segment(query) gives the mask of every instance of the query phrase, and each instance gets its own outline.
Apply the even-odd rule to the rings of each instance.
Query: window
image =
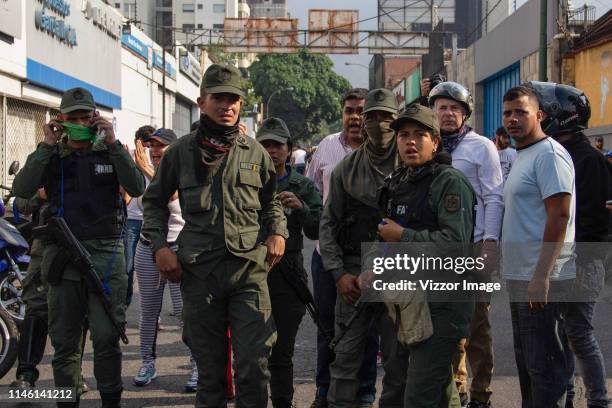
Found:
[[[115,3],[115,8],[120,9],[121,5],[120,3]]]
[[[213,12],[216,13],[225,13],[225,4],[213,4]]]
[[[213,29],[217,29],[221,30],[224,29],[224,24],[213,24]]]
[[[201,10],[203,9],[203,4],[198,4],[197,7],[200,11]]]
[[[195,8],[193,3],[184,3],[182,6],[182,11],[185,12],[194,12]]]
[[[203,24],[198,24],[197,27],[199,29],[203,29]]]
[[[193,24],[183,24],[182,29],[185,32],[194,32],[195,28],[195,25]]]

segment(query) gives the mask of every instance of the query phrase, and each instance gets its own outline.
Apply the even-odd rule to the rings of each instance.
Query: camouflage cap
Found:
[[[290,133],[285,123],[282,119],[272,117],[265,120],[264,121],[259,129],[256,134],[256,140],[260,142],[267,140],[271,140],[279,143],[286,144],[291,140]]]
[[[435,134],[440,134],[440,131],[437,117],[432,109],[419,104],[413,103],[415,104],[408,105],[402,114],[390,124],[390,127],[397,132],[406,122],[415,122],[429,129]]]
[[[87,110],[92,111],[96,109],[96,106],[92,94],[86,89],[80,87],[76,87],[65,91],[62,97],[60,105],[60,112],[64,114],[78,110]]]
[[[398,109],[397,98],[393,92],[387,89],[383,88],[379,88],[370,91],[367,95],[365,100],[364,109],[364,113],[375,110],[378,110],[390,112],[396,114],[398,113]]]
[[[210,94],[225,93],[229,93],[237,95],[243,98],[245,97],[242,81],[242,77],[240,71],[235,67],[227,65],[213,64],[206,71],[203,77],[200,90]]]

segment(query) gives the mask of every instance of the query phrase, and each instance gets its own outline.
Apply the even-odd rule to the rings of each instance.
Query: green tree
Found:
[[[279,117],[285,121],[294,139],[303,141],[310,140],[329,124],[336,122],[341,118],[341,108],[340,104],[342,96],[351,86],[348,80],[332,71],[333,64],[328,56],[320,54],[312,54],[304,49],[295,54],[269,54],[261,55],[257,61],[249,67],[250,77],[256,94],[262,97],[262,101],[266,103],[268,99],[275,91],[293,87],[294,91],[283,91],[276,93],[270,102],[268,116]]]

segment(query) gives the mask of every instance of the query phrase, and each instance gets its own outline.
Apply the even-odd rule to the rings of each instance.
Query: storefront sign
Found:
[[[191,54],[189,53],[183,56],[180,56],[179,61],[179,69],[199,87],[202,77],[200,70],[200,65],[196,58]]]
[[[35,11],[35,27],[40,30],[46,32],[60,41],[72,47],[77,45],[77,37],[75,28],[65,22],[65,18],[70,15],[70,4],[62,0],[38,0],[43,6]]]
[[[139,55],[142,58],[147,61],[149,54],[149,47],[147,46],[141,41],[135,37],[129,34],[122,34],[122,44]]]
[[[90,0],[84,0],[82,8],[82,12],[87,20],[92,20],[95,25],[114,39],[118,39],[120,35],[122,22],[120,17],[110,8],[103,4],[97,6]]]

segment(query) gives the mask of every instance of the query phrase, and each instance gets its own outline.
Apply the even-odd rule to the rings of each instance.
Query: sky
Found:
[[[304,29],[308,26],[308,9],[355,9],[359,10],[359,21],[377,15],[377,0],[287,0],[288,10],[292,17],[299,19],[299,28]],[[371,57],[366,50],[362,50],[359,55],[330,55],[334,64],[334,70],[339,74],[344,76],[356,87],[368,88],[368,69],[366,68],[369,64]],[[571,0],[571,4],[575,7],[583,6],[585,2],[596,7],[596,14],[597,18],[601,17],[606,12],[612,8],[612,0]],[[374,19],[360,24],[360,30],[377,30],[377,21]],[[517,0],[517,7],[519,7],[528,0]],[[362,65],[353,65],[349,66],[345,65],[346,62]]]

